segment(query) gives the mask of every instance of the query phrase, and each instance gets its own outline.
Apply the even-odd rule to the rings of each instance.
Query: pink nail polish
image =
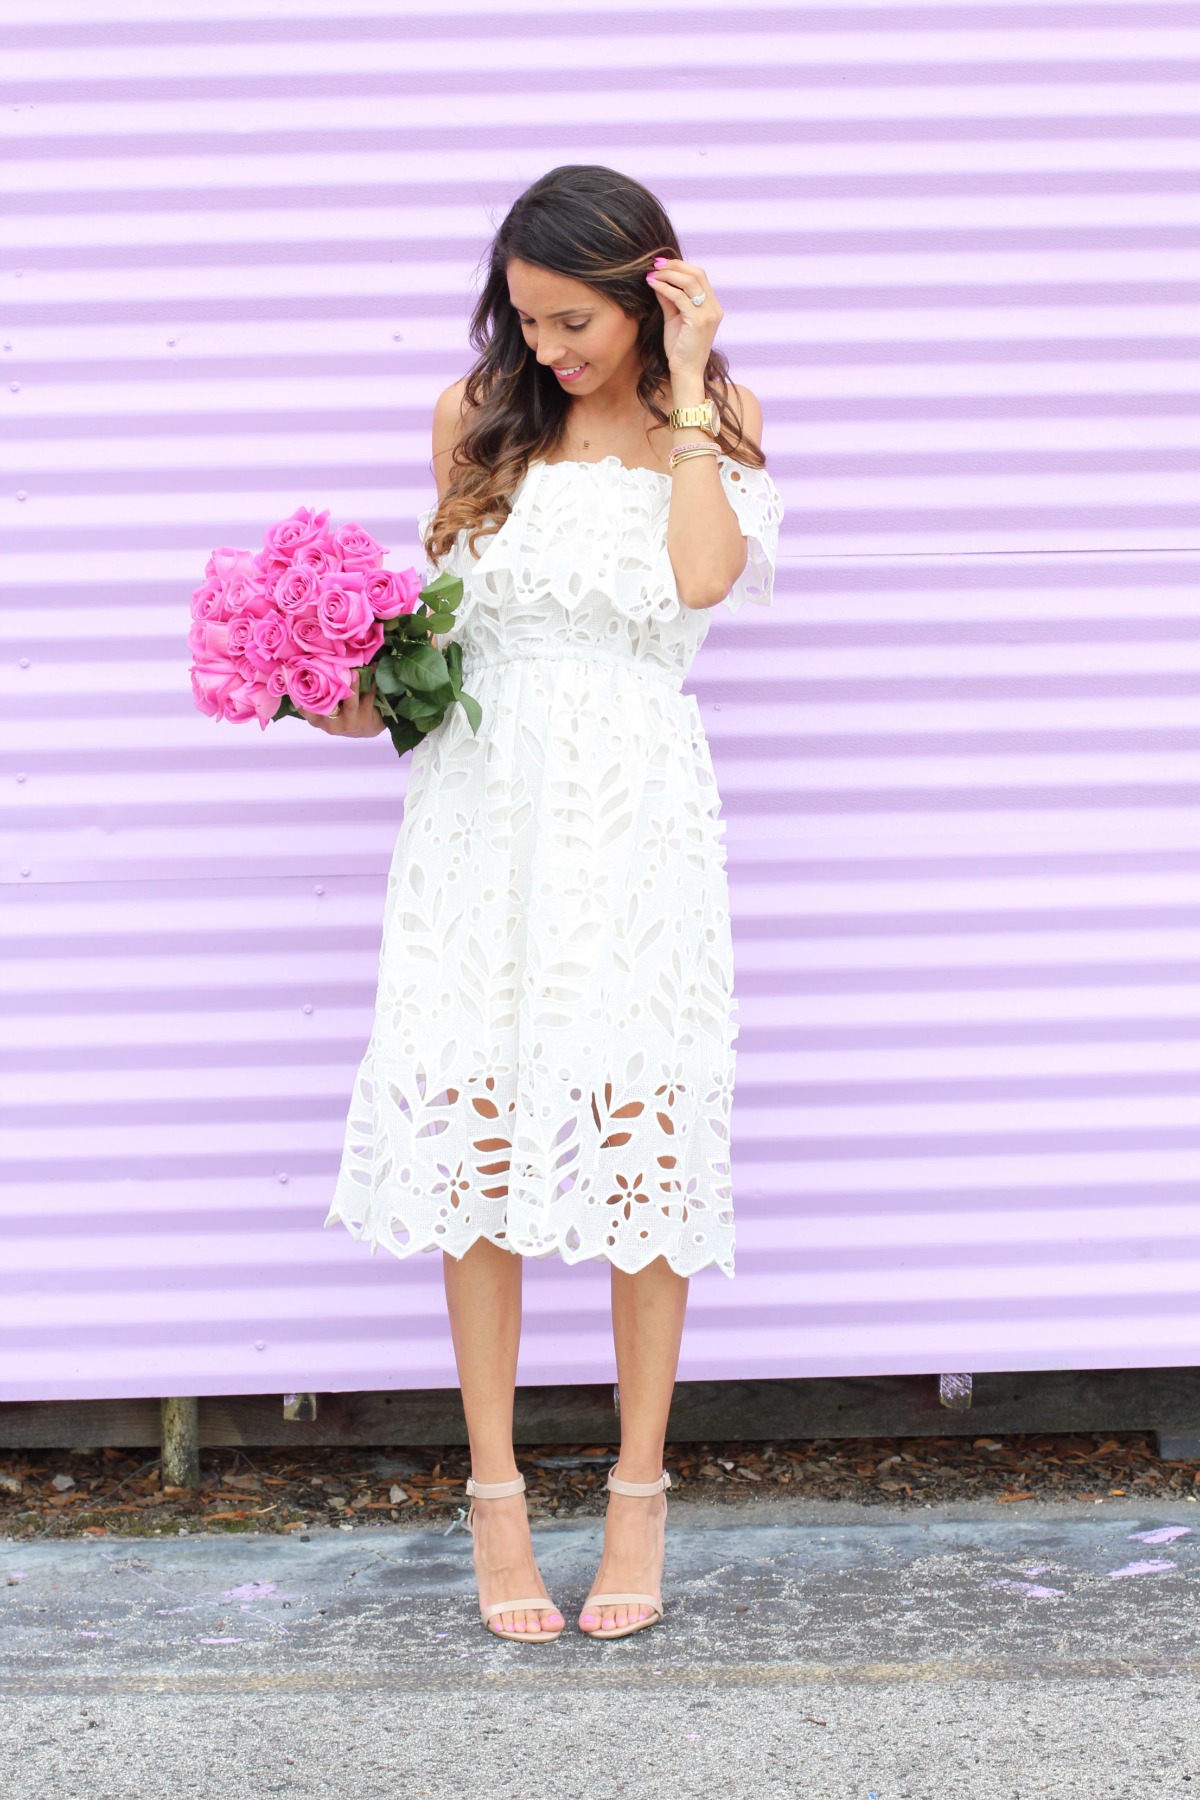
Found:
[[[663,257],[659,257],[654,260],[653,267],[659,267],[665,264],[668,259]]]
[[[645,277],[647,281],[653,283],[656,279],[653,273],[648,272]]]

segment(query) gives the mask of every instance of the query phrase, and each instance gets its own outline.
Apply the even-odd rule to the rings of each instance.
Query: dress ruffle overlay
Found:
[[[511,516],[470,555],[465,530],[441,564],[465,582],[451,639],[463,644],[463,684],[483,708],[478,736],[458,706],[412,752],[405,809],[388,878],[374,1026],[353,1087],[336,1190],[325,1222],[400,1257],[438,1248],[459,1257],[480,1237],[527,1256],[606,1261],[634,1272],[661,1255],[683,1276],[711,1265],[734,1274],[734,1227],[730,1145],[737,1010],[722,806],[697,701],[680,690],[713,615],[681,604],[666,546],[671,477],[606,457],[597,462],[531,463],[513,496]],[[721,456],[719,476],[748,541],[748,564],[722,605],[736,613],[746,600],[770,604],[783,504],[771,475]]]

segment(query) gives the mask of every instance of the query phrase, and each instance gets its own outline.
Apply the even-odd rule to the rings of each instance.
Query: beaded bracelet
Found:
[[[693,443],[675,447],[669,454],[669,467],[672,472],[679,461],[698,455],[719,455],[718,445]]]

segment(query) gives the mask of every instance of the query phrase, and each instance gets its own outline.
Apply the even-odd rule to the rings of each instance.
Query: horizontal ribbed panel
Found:
[[[385,740],[342,745],[296,726],[236,730],[199,717],[188,689],[187,601],[208,553],[306,502],[362,522],[404,563],[417,560],[433,397],[466,368],[465,318],[479,259],[512,197],[558,162],[607,162],[656,190],[726,309],[718,342],[765,407],[764,447],[787,504],[774,610],[716,615],[693,674],[725,803],[741,1023],[734,1137],[738,1278],[695,1281],[681,1374],[690,1378],[1172,1364],[1194,1361],[1200,1315],[1200,361],[1197,356],[1200,7],[1179,5],[911,6],[440,4],[203,0],[106,6],[25,0],[8,8],[0,126],[17,153],[0,178],[4,231],[0,879],[4,880],[0,1398],[430,1386],[454,1380],[436,1258],[396,1263],[322,1227],[373,1003],[384,887],[408,777]],[[529,1267],[522,1380],[602,1379],[612,1370],[603,1269]]]

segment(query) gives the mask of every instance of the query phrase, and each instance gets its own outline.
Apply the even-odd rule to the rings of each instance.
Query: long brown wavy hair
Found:
[[[679,241],[664,208],[646,186],[604,165],[566,164],[551,169],[525,190],[512,205],[491,243],[486,281],[471,317],[468,339],[478,355],[465,380],[466,422],[451,456],[450,481],[425,533],[424,547],[432,562],[444,557],[465,527],[471,555],[481,534],[499,529],[511,511],[511,496],[532,459],[551,455],[563,440],[571,400],[550,370],[541,366],[526,342],[507,289],[507,265],[513,257],[581,281],[615,302],[638,323],[637,348],[643,362],[636,389],[643,406],[664,426],[669,419],[655,395],[671,379],[663,339],[663,310],[645,276],[658,256],[683,259]],[[754,467],[766,467],[761,446],[742,432],[740,410],[729,382],[727,358],[713,348],[704,369],[704,389],[721,410],[722,428],[718,443],[722,452]]]

